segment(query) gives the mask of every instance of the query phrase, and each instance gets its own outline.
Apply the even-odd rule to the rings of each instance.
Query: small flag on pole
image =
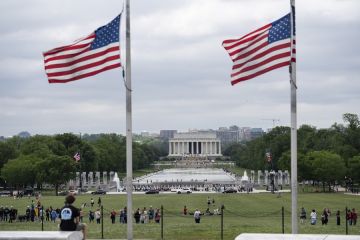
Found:
[[[74,158],[76,162],[80,161],[81,157],[79,152],[78,152],[72,157]]]
[[[272,157],[270,152],[266,152],[266,158],[269,163],[272,161]]]
[[[116,68],[121,67],[119,38],[120,20],[121,14],[108,24],[99,28],[93,33],[79,40],[72,44],[65,46],[56,48],[43,53],[45,68],[49,83],[64,83],[77,80],[98,74],[104,71]]]
[[[224,40],[222,45],[228,53],[234,64],[232,68],[231,81],[232,85],[258,76],[272,70],[282,67],[290,65],[291,55],[291,38],[291,27],[290,14],[288,14],[283,17],[252,32],[238,39]],[[293,56],[293,61],[295,61],[295,57]]]

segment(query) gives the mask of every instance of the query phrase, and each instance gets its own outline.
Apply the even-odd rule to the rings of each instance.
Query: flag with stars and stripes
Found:
[[[79,152],[75,153],[75,155],[73,157],[76,162],[80,161],[81,157]]]
[[[270,152],[266,152],[266,155],[265,153],[267,161],[270,162],[272,161],[272,157]]]
[[[222,45],[230,56],[233,62],[231,77],[231,84],[233,85],[242,81],[245,81],[275,69],[290,65],[290,60],[295,61],[295,40],[293,40],[294,45],[293,48],[293,53],[291,56],[291,28],[290,13],[283,17],[254,31],[253,31],[238,39],[224,40]]]
[[[121,13],[116,18],[106,25],[99,28],[93,33],[79,40],[72,44],[65,46],[56,48],[43,53],[45,68],[49,83],[64,83],[77,80],[95,75],[104,71],[116,68],[121,67],[120,56],[119,34]]]

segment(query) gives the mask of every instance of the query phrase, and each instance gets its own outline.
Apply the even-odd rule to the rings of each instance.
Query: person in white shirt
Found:
[[[195,224],[196,223],[200,223],[201,212],[197,209],[196,210],[194,213]]]
[[[317,214],[315,210],[316,209],[313,209],[310,215],[311,225],[315,225],[317,220]]]

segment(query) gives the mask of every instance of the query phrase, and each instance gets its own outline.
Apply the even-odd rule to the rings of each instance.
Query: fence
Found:
[[[244,232],[283,233],[291,233],[291,212],[287,210],[283,207],[279,209],[268,209],[268,211],[259,211],[256,209],[247,209],[243,206],[240,206],[236,209],[229,209],[225,206],[221,206],[218,212],[202,213],[200,225],[195,223],[192,211],[185,215],[181,212],[172,210],[175,208],[167,208],[162,205],[160,208],[161,212],[161,219],[159,224],[152,222],[145,224],[134,224],[134,236],[140,235],[143,239],[145,230],[147,238],[158,239],[168,239],[177,234],[193,234],[194,237],[197,234],[204,236],[199,239],[232,239],[237,235]],[[89,231],[92,231],[92,238],[126,238],[126,224],[119,225],[119,214],[116,215],[116,224],[111,224],[110,215],[111,209],[106,208],[106,206],[101,206],[101,224],[89,224],[87,218],[83,221],[88,223]],[[332,226],[326,229],[320,226],[310,227],[309,221],[303,225],[299,223],[299,233],[315,233],[311,230],[321,231],[334,231],[323,233],[342,234],[354,234],[355,226],[349,226],[346,216],[347,206],[342,213],[342,225],[334,230]],[[42,231],[47,230],[53,230],[55,226],[45,221],[41,221],[41,226],[37,225]],[[332,215],[329,225],[335,225],[335,219]],[[128,221],[134,221],[134,216],[128,216]],[[320,218],[320,214],[318,214],[318,225],[321,225]],[[113,230],[117,233],[116,237],[112,234]],[[39,217],[44,220],[44,215]],[[19,227],[18,230],[24,230]],[[358,228],[355,233],[358,234]],[[211,238],[206,236],[214,236]]]

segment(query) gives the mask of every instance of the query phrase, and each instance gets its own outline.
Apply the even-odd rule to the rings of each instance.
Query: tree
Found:
[[[278,164],[277,165],[279,169],[288,170],[290,171],[291,169],[291,153],[289,150],[285,152],[283,152],[278,161]]]
[[[345,113],[344,115],[343,113],[343,119],[345,123],[346,121],[349,125],[349,128],[354,130],[359,128],[360,126],[360,121],[358,115],[349,113]]]
[[[353,156],[360,154],[360,121],[358,117],[358,115],[354,114],[347,113],[343,115],[343,118],[346,123],[348,123],[348,128],[345,129],[345,142],[346,144],[351,146],[354,151],[357,153],[353,153]]]
[[[322,182],[323,186],[323,190],[325,191],[325,185],[327,184],[329,188],[329,192],[331,190],[331,186],[334,185],[337,181],[341,181],[345,176],[346,170],[344,162],[342,158],[337,154],[332,153],[327,151],[314,151],[308,153],[305,161],[309,161],[308,164],[310,164],[312,173],[310,177],[311,177],[315,180]]]
[[[97,154],[98,158],[98,167],[99,171],[113,171],[126,172],[126,150],[125,146],[126,144],[124,136],[113,134],[101,134],[96,140],[91,143],[95,150]]]
[[[298,148],[299,152],[306,153],[309,151],[313,150],[315,145],[314,138],[316,136],[316,132],[317,132],[316,128],[309,125],[301,125],[297,132],[298,142]]]
[[[60,184],[64,184],[75,177],[76,168],[75,166],[75,162],[71,157],[65,156],[50,155],[45,159],[41,160],[38,164],[38,170],[37,176],[46,183],[53,184],[55,188],[55,194],[58,195],[58,191]]]
[[[355,156],[349,160],[348,165],[348,171],[347,175],[354,181],[359,183],[360,181],[360,155],[356,156]]]
[[[81,142],[81,141],[80,137],[75,135],[71,133],[65,133],[63,134],[59,134],[55,136],[55,139],[59,141],[64,145],[66,149],[69,153],[73,153],[78,150],[78,146],[80,146]]]
[[[40,159],[33,155],[21,155],[17,158],[9,161],[3,166],[2,171],[2,177],[6,180],[7,184],[14,186],[18,188],[19,187],[28,185],[28,184],[32,186],[36,183],[38,170],[36,167],[37,163]]]
[[[16,157],[17,155],[15,147],[10,144],[7,142],[0,142],[0,169],[1,169],[3,165],[9,161],[11,159],[17,158]]]

